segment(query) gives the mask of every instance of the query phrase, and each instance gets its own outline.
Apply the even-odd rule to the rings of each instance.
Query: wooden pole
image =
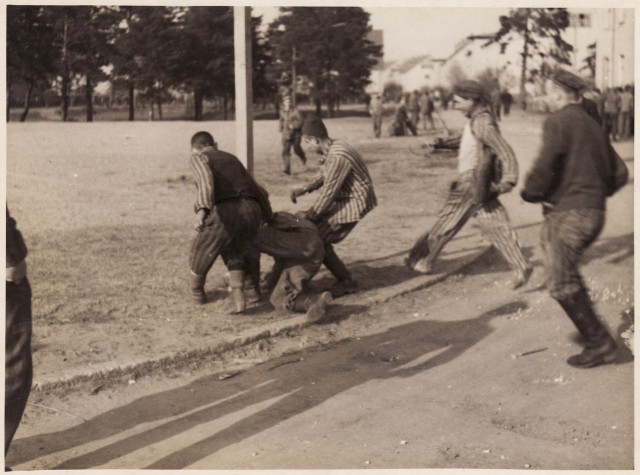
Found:
[[[253,174],[253,146],[252,105],[253,101],[252,86],[251,20],[251,7],[234,7],[234,40],[235,74],[236,154],[251,174]]]

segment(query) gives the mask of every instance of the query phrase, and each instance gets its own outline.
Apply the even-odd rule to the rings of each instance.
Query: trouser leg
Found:
[[[6,282],[6,290],[5,377],[5,456],[8,451],[25,409],[32,383],[32,366],[31,343],[32,329],[31,290],[29,282],[27,278],[18,283]]]
[[[452,184],[446,203],[440,212],[436,222],[429,231],[421,236],[410,252],[407,264],[410,266],[423,259],[428,270],[444,247],[457,233],[480,206],[474,203],[472,186],[469,182],[463,181]]]
[[[290,170],[291,152],[292,143],[290,139],[283,137],[282,140],[282,150],[283,170],[285,174],[290,174]]]
[[[303,165],[306,164],[306,156],[301,146],[301,142],[302,134],[301,130],[295,129],[292,134],[292,138],[293,146],[295,152],[303,163]]]
[[[475,215],[482,231],[483,236],[500,252],[507,261],[512,269],[521,273],[525,273],[529,266],[524,256],[516,233],[510,225],[508,216],[505,209],[498,200],[493,200],[479,209]]]

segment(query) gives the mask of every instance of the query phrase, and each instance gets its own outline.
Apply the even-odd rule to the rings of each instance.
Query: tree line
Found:
[[[176,94],[190,96],[193,102],[193,120],[203,120],[205,99],[222,101],[225,116],[234,99],[235,83],[234,78],[233,11],[232,7],[126,6],[58,6],[8,5],[7,13],[7,114],[18,90],[22,93],[23,110],[19,120],[24,121],[28,115],[34,91],[43,89],[58,99],[62,121],[68,121],[72,94],[82,92],[86,108],[86,121],[93,121],[95,86],[108,80],[113,88],[126,93],[128,106],[128,120],[135,120],[136,101],[141,99],[154,106],[162,117],[162,106]],[[366,39],[370,29],[369,14],[361,8],[294,7],[280,9],[281,15],[262,33],[262,17],[251,18],[254,98],[277,103],[278,88],[283,86],[284,73],[293,69],[310,80],[312,97],[318,111],[325,102],[331,111],[340,97],[354,97],[363,93],[371,68],[381,54],[380,47]]]

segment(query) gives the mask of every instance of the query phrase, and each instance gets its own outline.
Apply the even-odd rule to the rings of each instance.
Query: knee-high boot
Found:
[[[206,278],[206,274],[205,276],[197,275],[191,272],[189,278],[189,288],[191,296],[193,301],[198,304],[202,304],[206,303],[206,295],[204,289]]]
[[[337,279],[337,281],[330,290],[333,298],[337,298],[347,294],[356,293],[358,285],[357,282],[352,279],[351,274],[344,264],[335,252],[331,244],[326,244],[325,249],[326,250],[325,257],[323,262],[325,266]]]
[[[261,299],[260,284],[260,261],[259,256],[256,258],[252,256],[244,258],[245,282],[245,292],[246,300],[251,303],[257,302]]]
[[[246,302],[244,292],[244,270],[229,270],[230,277],[231,297],[234,305],[234,309],[231,313],[242,313],[246,308]]]
[[[616,355],[616,343],[598,318],[594,311],[588,295],[584,289],[569,297],[558,301],[561,306],[584,338],[586,343],[583,352],[578,355],[571,356],[567,361],[572,366],[583,368],[588,368],[608,363],[614,362]]]

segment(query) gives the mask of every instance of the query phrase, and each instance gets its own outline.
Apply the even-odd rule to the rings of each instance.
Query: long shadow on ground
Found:
[[[450,322],[421,320],[394,327],[384,332],[355,340],[347,339],[326,350],[309,350],[296,355],[288,355],[254,367],[230,380],[220,381],[217,374],[207,376],[183,387],[142,398],[93,418],[87,423],[62,431],[15,440],[9,462],[16,464],[121,434],[141,424],[158,421],[158,425],[143,432],[131,435],[123,434],[122,438],[103,447],[68,459],[55,469],[81,469],[99,466],[136,451],[179,435],[195,427],[265,402],[278,399],[267,408],[258,411],[213,434],[206,434],[195,443],[166,454],[145,468],[158,469],[182,469],[227,447],[273,427],[282,421],[302,413],[343,392],[372,380],[409,377],[450,362],[487,337],[493,330],[490,323],[493,318],[513,313],[527,307],[523,301],[514,301],[470,319]]]

